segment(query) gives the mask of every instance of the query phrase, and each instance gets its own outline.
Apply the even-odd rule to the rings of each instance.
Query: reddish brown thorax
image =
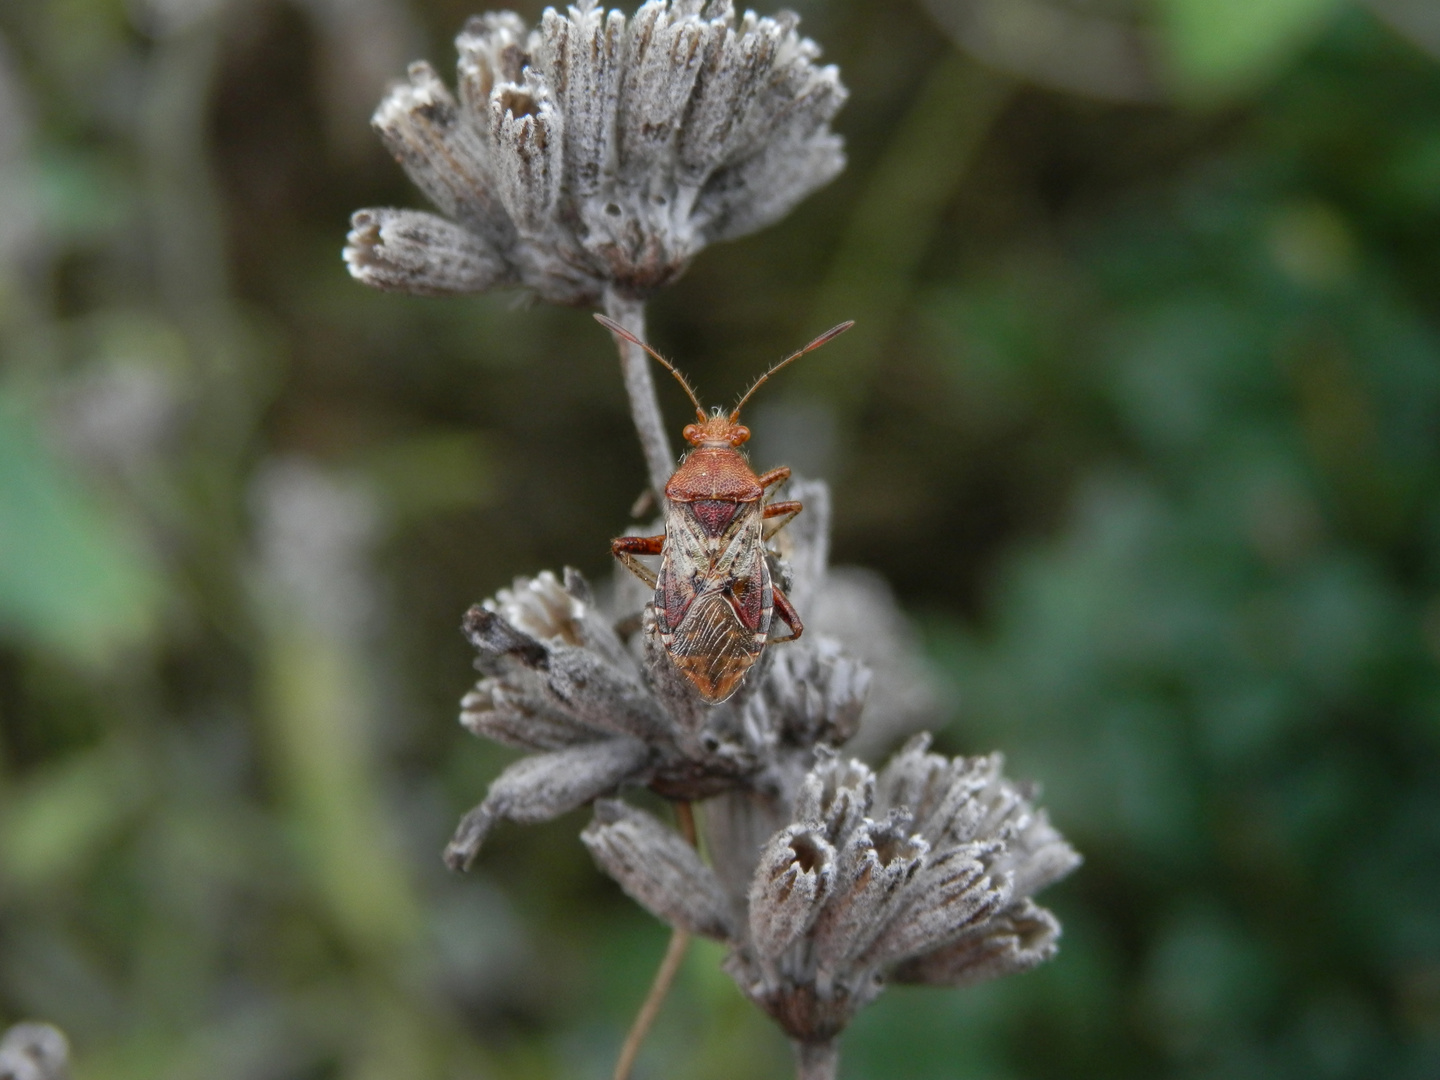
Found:
[[[717,413],[707,418],[702,415],[700,423],[687,425],[682,434],[694,447],[667,483],[664,494],[670,501],[685,502],[721,500],[733,502],[754,502],[762,498],[764,490],[745,456],[735,448],[749,439],[750,431],[730,417]]]

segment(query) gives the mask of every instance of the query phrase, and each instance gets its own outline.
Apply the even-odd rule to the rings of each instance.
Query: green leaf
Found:
[[[144,765],[126,744],[108,743],[38,772],[0,801],[0,864],[9,883],[27,890],[42,890],[64,882],[92,861],[96,852],[128,824],[131,812],[145,795]]]
[[[1199,101],[1214,101],[1254,87],[1280,68],[1317,35],[1345,0],[1157,0],[1163,42],[1169,57],[1171,77],[1180,96]]]
[[[159,595],[158,576],[140,544],[121,521],[60,464],[46,446],[37,424],[16,395],[0,391],[0,634],[53,649],[81,661],[98,661],[120,646],[144,636],[152,626]]]

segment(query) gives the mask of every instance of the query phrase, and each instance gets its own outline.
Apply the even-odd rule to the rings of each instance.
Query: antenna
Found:
[[[602,314],[596,313],[593,317],[600,324],[614,334],[643,349],[670,372],[679,382],[695,406],[700,420],[704,422],[707,416],[695,393],[686,379],[673,365],[651,347],[622,326]]]
[[[774,365],[757,379],[746,392],[732,412],[730,418],[732,423],[738,420],[741,407],[768,378],[779,370],[806,354],[820,347],[849,329],[854,325],[854,320],[848,320],[821,334],[804,347]]]

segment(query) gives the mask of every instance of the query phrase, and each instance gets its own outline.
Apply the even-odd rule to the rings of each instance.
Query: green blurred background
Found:
[[[891,991],[846,1035],[845,1078],[1435,1078],[1440,1072],[1440,11],[1432,0],[808,0],[794,5],[853,93],[839,120],[852,165],[777,228],[705,254],[651,309],[651,338],[722,402],[767,363],[843,317],[857,330],[779,379],[750,413],[758,464],[786,462],[835,484],[837,560],[882,570],[919,624],[947,692],[946,750],[1007,752],[1013,773],[1042,781],[1054,818],[1088,861],[1046,897],[1067,926],[1059,961],[1033,974],[967,992]],[[472,875],[447,875],[439,848],[509,754],[464,735],[453,718],[471,674],[458,616],[515,575],[570,563],[599,578],[644,477],[609,341],[584,314],[493,297],[433,302],[376,294],[349,280],[338,256],[350,210],[422,203],[365,124],[387,81],[421,55],[449,71],[466,0],[6,0],[0,22],[0,1021],[43,1016],[70,1032],[80,1080],[393,1080],[604,1077],[666,935],[596,872],[575,837],[584,816],[500,832]],[[784,1041],[738,996],[707,945],[694,951],[640,1066],[640,1077],[784,1077]],[[686,415],[674,386],[660,387],[674,424]]]

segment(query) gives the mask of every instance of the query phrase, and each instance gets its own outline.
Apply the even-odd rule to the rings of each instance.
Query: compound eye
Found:
[[[738,446],[747,441],[751,435],[749,429],[743,426],[737,426],[732,432],[730,438],[732,446]]]
[[[682,431],[682,437],[688,442],[695,442],[699,436],[699,427],[694,424],[687,424]]]

